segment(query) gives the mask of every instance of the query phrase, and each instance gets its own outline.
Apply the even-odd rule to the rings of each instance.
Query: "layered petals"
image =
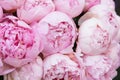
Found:
[[[60,11],[65,13],[71,17],[72,17],[72,18],[77,16],[81,14],[84,8],[85,4],[85,0],[55,0],[53,1],[55,5],[57,11]]]
[[[25,21],[25,22],[29,23],[29,24],[33,22],[38,21],[48,14],[49,13],[55,10],[55,7],[52,1],[53,0],[26,0],[24,4],[25,5],[23,5],[19,8],[17,10],[17,15],[20,19]]]
[[[61,12],[56,12],[58,11],[54,12],[53,12],[49,14],[45,17],[38,23],[38,27],[41,27],[42,30],[42,28],[46,31],[45,38],[46,36],[46,41],[44,41],[45,45],[44,50],[42,51],[45,56],[50,55],[56,53],[63,52],[61,53],[66,53],[73,52],[72,48],[73,48],[76,37],[76,28],[75,24],[71,18],[65,14]]]
[[[16,67],[20,67],[25,64],[29,62],[30,62],[36,58],[38,54],[42,51],[43,47],[42,40],[41,41],[42,37],[37,32],[24,22],[19,20],[19,19],[13,16],[7,16],[3,18],[0,21],[0,49],[1,58],[3,62],[12,66]]]
[[[44,80],[62,80],[60,79],[67,80],[83,80],[84,76],[82,75],[84,75],[84,71],[81,66],[77,64],[77,63],[73,61],[67,56],[60,54],[54,54],[52,55],[51,55],[45,58],[44,63]]]
[[[41,80],[42,79],[43,71],[43,63],[40,57],[38,57],[35,59],[36,60],[32,62],[23,66],[20,68],[18,68],[14,71],[4,76],[4,80]]]

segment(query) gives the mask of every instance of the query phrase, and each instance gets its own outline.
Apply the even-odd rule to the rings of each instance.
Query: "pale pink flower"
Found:
[[[10,65],[16,67],[20,67],[25,64],[32,61],[32,60],[36,58],[38,54],[42,51],[43,47],[43,44],[41,35],[37,33],[37,30],[35,30],[28,25],[26,23],[11,15],[12,16],[7,16],[1,19],[0,22],[0,54],[1,60],[2,62]]]
[[[86,20],[91,18],[94,17],[102,21],[102,23],[106,24],[106,26],[107,26],[112,29],[109,30],[111,30],[111,34],[114,40],[116,38],[117,41],[119,38],[118,36],[117,38],[118,31],[120,27],[120,20],[118,16],[114,10],[109,9],[109,7],[105,5],[95,5],[97,6],[93,6],[93,7],[89,9],[89,11],[82,16],[79,20],[78,22],[79,26]]]
[[[42,79],[43,71],[43,63],[40,57],[36,57],[38,58],[34,60],[36,61],[34,61],[19,68],[18,68],[14,71],[4,76],[4,80],[41,80]]]
[[[37,21],[38,21],[48,14],[49,13],[55,10],[55,7],[52,1],[53,0],[26,0],[24,4],[24,5],[17,9],[17,15],[20,19],[26,21],[24,22],[31,23]]]
[[[45,37],[46,35],[46,40],[44,42],[45,46],[43,50],[44,51],[42,51],[45,56],[59,52],[64,53],[66,53],[73,52],[72,48],[74,45],[74,44],[76,37],[76,28],[75,24],[71,18],[65,14],[61,12],[55,11],[56,12],[52,12],[42,19],[39,23],[38,27],[41,27],[41,29],[43,28],[46,32]]]
[[[86,0],[53,0],[53,1],[55,5],[56,10],[59,11],[63,12],[67,14],[71,17],[75,17],[82,13],[83,9],[84,9],[85,1]]]
[[[0,0],[0,5],[3,9],[8,10],[14,10],[18,8],[22,5],[23,5],[25,0]]]
[[[66,80],[84,80],[82,79],[86,76],[82,76],[84,75],[84,71],[81,66],[82,65],[79,65],[75,62],[73,61],[67,56],[60,54],[54,54],[52,55],[51,55],[45,58],[44,63],[44,72],[43,79],[46,80],[63,80],[61,79]]]
[[[85,56],[84,59],[84,63],[86,67],[85,73],[86,71],[85,75],[86,73],[87,80],[112,80],[113,77],[112,76],[108,76],[106,75],[110,72],[112,71],[110,71],[113,66],[112,67],[113,61],[111,59],[103,55],[98,55],[94,56]],[[110,74],[113,75],[115,74]]]
[[[77,45],[77,49],[76,51],[79,51],[79,49],[85,54],[93,55],[100,54],[104,52],[108,49],[112,39],[111,38],[110,32],[110,28],[104,24],[99,20],[98,19],[93,17],[93,18],[88,19],[84,21],[81,25],[79,29],[79,31],[78,35],[79,33]],[[78,53],[80,52],[76,52]]]
[[[117,35],[120,24],[118,20],[117,15],[115,11],[116,10],[112,10],[108,7],[110,6],[102,5],[97,5],[89,9],[89,13],[90,12],[95,15],[96,15],[96,18],[98,18],[103,22],[108,25],[111,26],[111,34],[113,37],[114,39],[116,35]]]

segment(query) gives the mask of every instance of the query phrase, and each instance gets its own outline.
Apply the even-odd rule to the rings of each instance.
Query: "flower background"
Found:
[[[120,0],[114,0],[115,2],[116,11],[119,16],[120,14]],[[112,80],[120,80],[120,68],[117,69],[118,73],[118,75]],[[3,80],[3,76],[0,76],[0,80]],[[74,20],[77,21],[77,18]]]

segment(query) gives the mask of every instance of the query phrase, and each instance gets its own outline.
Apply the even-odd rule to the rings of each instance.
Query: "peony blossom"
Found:
[[[71,18],[65,14],[61,12],[56,12],[58,11],[54,12],[53,12],[49,14],[45,17],[39,22],[38,27],[40,27],[42,30],[42,27],[44,32],[45,30],[46,34],[45,33],[46,40],[44,40],[44,44],[45,44],[43,51],[42,51],[45,56],[50,55],[52,54],[61,52],[62,53],[66,53],[73,52],[72,48],[74,45],[74,44],[76,37],[76,28],[75,24]]]
[[[38,21],[48,14],[49,13],[55,10],[55,7],[52,1],[53,0],[26,0],[24,4],[25,5],[23,5],[19,8],[17,10],[17,15],[20,19],[26,21],[24,22],[31,23],[37,21]]]
[[[44,63],[44,72],[43,79],[46,80],[83,80],[84,76],[83,77],[84,73],[84,69],[82,69],[81,65],[79,65],[75,62],[73,61],[67,56],[60,54],[54,54],[52,55],[51,55],[45,58]]]
[[[12,66],[15,67],[21,67],[23,65],[28,63],[29,62],[30,62],[37,57],[37,55],[41,52],[43,48],[43,44],[41,38],[42,40],[42,36],[39,36],[41,35],[37,33],[37,31],[32,28],[24,22],[13,16],[7,16],[3,18],[0,21],[0,58],[2,62]]]
[[[3,9],[8,10],[14,10],[18,8],[22,5],[23,5],[25,0],[0,0],[0,5]]]
[[[85,75],[86,73],[87,80],[112,80],[113,77],[111,76],[107,76],[108,73],[112,71],[109,70],[111,70],[113,62],[111,59],[103,55],[97,55],[95,56],[86,56],[84,57],[84,61],[86,68],[85,73],[86,71]],[[113,75],[115,74],[110,74]]]
[[[83,52],[85,54],[93,55],[100,54],[104,52],[106,52],[107,48],[108,49],[112,39],[111,38],[110,32],[110,28],[104,24],[99,20],[96,18],[92,18],[85,20],[81,25],[79,29],[79,35],[78,37],[77,50],[75,51],[79,51],[80,48],[82,53]],[[80,52],[76,52],[78,53]]]
[[[59,11],[63,12],[67,14],[71,17],[75,17],[82,13],[82,12],[84,8],[85,2],[85,0],[53,0],[54,3],[57,11]]]
[[[43,71],[43,63],[40,57],[39,56],[36,60],[30,63],[25,65],[20,68],[18,68],[14,71],[4,76],[4,80],[41,80],[42,79]]]
[[[79,20],[78,22],[79,26],[86,20],[92,18],[93,17],[98,19],[102,21],[102,23],[106,24],[106,26],[107,26],[112,29],[110,29],[111,31],[111,35],[114,40],[115,37],[117,41],[119,38],[120,37],[117,37],[118,32],[120,27],[120,23],[119,22],[120,20],[118,16],[115,12],[114,10],[109,9],[109,7],[105,5],[95,5],[97,6],[93,6],[93,7],[89,9],[89,11],[82,16]]]
[[[111,26],[111,34],[113,37],[114,39],[116,35],[117,35],[118,31],[118,30],[120,26],[119,19],[118,21],[117,14],[116,15],[115,10],[111,10],[108,6],[104,5],[97,5],[95,6],[90,9],[89,8],[89,12],[97,16],[95,17],[98,18],[103,22],[108,25]]]

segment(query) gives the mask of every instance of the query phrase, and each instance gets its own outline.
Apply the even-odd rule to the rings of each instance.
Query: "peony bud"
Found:
[[[92,55],[101,54],[107,50],[110,44],[112,39],[111,38],[110,32],[110,28],[106,25],[101,22],[101,21],[96,18],[91,18],[89,19],[84,21],[81,25],[79,29],[79,35],[78,37],[77,50],[75,51],[79,51],[80,48],[82,53]],[[80,52],[76,52],[78,53]]]
[[[41,27],[41,30],[43,27],[43,32],[45,29],[46,33],[45,35],[46,39],[44,42],[45,44],[44,50],[42,51],[45,56],[50,55],[52,54],[61,52],[62,53],[66,53],[73,52],[72,46],[73,48],[76,37],[76,28],[75,24],[71,18],[65,14],[60,12],[56,12],[58,11],[54,12],[53,12],[49,14],[40,21],[38,27]]]
[[[1,52],[0,54],[2,58],[2,61],[5,63],[15,67],[20,67],[25,64],[32,61],[32,60],[36,58],[38,54],[42,51],[43,47],[43,44],[41,39],[42,39],[41,35],[38,34],[36,30],[33,29],[28,25],[24,22],[19,20],[19,19],[13,16],[7,16],[3,18],[0,21],[0,52]]]
[[[117,35],[119,27],[120,27],[120,24],[118,20],[117,15],[115,11],[116,10],[111,10],[108,6],[104,5],[97,5],[95,6],[90,9],[89,8],[89,12],[90,12],[98,17],[95,18],[98,18],[103,22],[108,25],[111,26],[111,33],[113,34],[111,34],[113,37],[114,39],[116,35]]]

